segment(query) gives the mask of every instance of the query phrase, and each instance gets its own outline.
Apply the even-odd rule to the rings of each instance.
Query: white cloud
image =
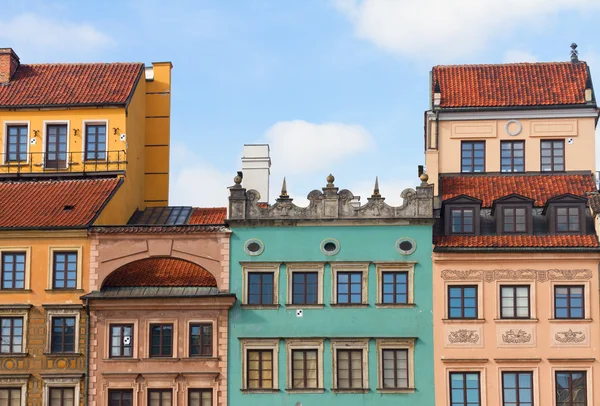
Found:
[[[547,19],[560,11],[574,10],[584,12],[600,7],[600,2],[595,0],[405,0],[332,0],[337,9],[348,17],[353,24],[357,36],[371,41],[385,50],[402,56],[418,59],[454,60],[482,49],[495,37],[511,34],[516,31],[546,24]]]
[[[327,170],[331,170],[331,166],[346,158],[372,148],[374,144],[372,135],[362,126],[339,123],[332,123],[316,124],[301,120],[279,122],[269,128],[265,135],[266,141],[270,144],[273,164],[277,168],[277,172],[288,175],[301,173],[305,174]]]
[[[530,62],[537,62],[538,58],[534,55],[526,51],[515,49],[511,50],[507,50],[504,54],[503,57],[503,63],[509,63]]]
[[[0,19],[0,41],[6,46],[12,47],[19,55],[22,61],[46,61],[67,55],[92,55],[97,51],[111,46],[115,43],[108,35],[98,30],[90,24],[82,22],[59,20],[31,13],[24,13],[7,20]]]

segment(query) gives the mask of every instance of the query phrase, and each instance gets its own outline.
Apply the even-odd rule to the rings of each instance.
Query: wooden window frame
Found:
[[[279,383],[278,379],[279,369],[279,339],[240,339],[242,358],[242,392],[262,392],[271,393],[279,391]],[[254,350],[263,350],[272,351],[273,355],[273,362],[272,366],[273,372],[273,388],[265,388],[261,389],[248,387],[249,376],[248,369],[248,352]],[[290,375],[288,372],[288,378]]]
[[[586,311],[586,285],[570,285],[558,284],[553,286],[553,296],[554,318],[558,320],[578,320],[585,319]],[[580,317],[571,317],[572,307],[570,302],[571,300],[571,288],[582,288],[582,304],[581,308],[582,316]],[[568,289],[567,300],[567,310],[569,315],[566,317],[557,317],[557,307],[556,303],[557,295],[556,290],[560,288],[564,288]]]
[[[330,339],[331,348],[333,375],[333,386],[332,391],[337,392],[352,392],[363,393],[369,391],[369,358],[368,354],[369,350],[369,339],[350,339],[338,340]],[[361,364],[362,384],[362,388],[340,388],[339,383],[338,370],[339,372],[338,359],[338,350],[345,351],[343,350],[361,351]]]
[[[287,291],[286,308],[298,308],[302,309],[307,308],[324,308],[323,299],[323,280],[325,263],[286,263]],[[297,273],[317,273],[317,303],[313,304],[297,304],[293,303],[294,281],[294,275]]]
[[[500,150],[500,173],[521,173],[525,172],[525,167],[526,163],[525,156],[525,141],[521,140],[516,141],[501,141]],[[523,159],[522,170],[515,170],[515,145],[520,145],[518,144],[522,145]],[[503,166],[502,160],[505,159],[501,154],[506,150],[502,149],[503,145],[510,145],[510,148],[505,151],[510,151],[510,157],[505,157],[510,160],[510,165],[509,170],[505,171]]]
[[[566,172],[566,157],[565,144],[564,140],[559,140],[542,139],[540,142],[540,172]],[[558,149],[554,147],[554,142],[558,142],[562,143],[562,157],[563,161],[562,165],[562,169],[555,169],[555,159],[556,157],[555,153]],[[550,150],[550,162],[551,170],[543,170],[543,158],[542,151],[544,150]],[[549,148],[544,148],[544,143],[551,143]]]
[[[271,349],[249,349],[246,353],[246,366],[247,370],[246,377],[246,387],[252,390],[274,390],[274,372],[275,352]],[[250,388],[250,371],[249,367],[250,359],[250,355],[253,353],[258,353],[259,357],[258,362],[258,388]],[[271,355],[271,369],[270,367],[271,377],[271,387],[264,387],[262,373],[270,370],[268,369],[263,367],[263,363],[268,362],[265,360],[263,360],[263,355],[268,353],[272,354]]]
[[[362,383],[364,379],[365,372],[363,367],[364,359],[364,352],[362,349],[348,348],[343,349],[339,348],[335,350],[336,352],[336,389],[341,390],[345,390],[349,391],[356,390],[361,390],[365,389]],[[339,355],[343,352],[348,353],[349,366],[348,371],[348,380],[349,384],[347,388],[340,388],[340,370]],[[360,372],[361,387],[353,387],[352,384],[353,379],[352,372],[352,367],[351,367],[353,359],[352,356],[354,354],[359,354],[361,367]]]
[[[330,262],[331,280],[331,307],[364,307],[368,305],[368,275],[370,263],[362,262]],[[361,280],[361,303],[338,303],[338,273],[349,273],[362,273]]]
[[[28,251],[0,251],[1,261],[0,290],[25,290],[26,288],[27,277],[28,261]],[[13,266],[12,277],[12,286],[8,287],[4,287],[5,281],[5,267],[7,263],[5,256],[13,255],[12,268]],[[16,286],[16,277],[17,275],[16,266],[18,262],[16,260],[16,256],[23,256],[23,284],[22,288]]]
[[[10,330],[9,341],[8,345],[11,351],[6,352],[2,351],[0,346],[0,353],[5,355],[10,354],[20,354],[25,353],[24,348],[24,339],[26,327],[25,322],[25,318],[21,316],[10,316],[0,315],[0,331],[3,332],[4,328],[3,324],[5,320],[9,320],[10,324],[9,328]],[[14,343],[16,336],[14,332],[15,328],[14,324],[15,320],[21,320],[21,332],[20,336],[21,342],[20,347],[20,351],[15,351],[16,344]],[[3,333],[1,336],[4,337]],[[2,346],[6,344],[3,343]]]
[[[388,348],[380,350],[380,356],[382,359],[382,364],[385,363],[385,356],[386,352],[393,352],[393,362],[394,366],[393,373],[394,386],[390,387],[386,387],[385,384],[386,377],[385,372],[385,368],[382,369],[382,381],[383,385],[382,389],[408,389],[410,386],[410,381],[408,377],[410,368],[409,364],[409,360],[408,349],[397,349]],[[406,368],[407,379],[406,377],[407,384],[406,386],[402,386],[398,384],[400,379],[397,374],[398,370],[398,363],[399,359],[397,357],[398,352],[406,353],[406,359],[407,363]]]
[[[503,205],[500,209],[502,214],[501,219],[501,224],[502,234],[512,235],[527,234],[530,232],[529,217],[529,207],[522,205]],[[517,217],[516,210],[524,210],[524,215],[523,215],[525,230],[521,231],[516,231],[517,225]],[[506,226],[506,217],[507,219],[506,211],[510,211],[508,210],[513,211],[513,222],[510,224],[514,227],[514,231],[507,231]]]
[[[406,305],[410,303],[410,299],[409,288],[410,281],[409,280],[410,276],[408,271],[403,270],[401,271],[399,270],[395,271],[389,270],[382,273],[381,280],[381,285],[382,293],[381,304],[388,305]],[[406,280],[405,284],[406,286],[406,302],[397,302],[397,295],[403,293],[397,293],[398,277],[401,275],[405,276]],[[384,287],[390,284],[385,282],[385,275],[393,275],[393,284],[392,282],[393,290],[392,294],[393,296],[393,302],[386,302],[385,299],[386,294]]]
[[[507,406],[505,391],[508,388],[505,388],[505,375],[510,374],[516,375],[516,387],[514,388],[516,391],[516,402],[510,402],[512,406],[522,406],[520,397],[521,395],[521,391],[525,389],[520,387],[520,375],[528,375],[530,379],[531,402],[526,402],[533,406],[534,404],[534,397],[535,393],[534,388],[534,373],[531,371],[503,370],[505,371],[501,371],[502,406]]]
[[[108,140],[108,121],[84,121],[83,124],[84,149],[83,154],[83,160],[87,162],[92,162],[97,161],[104,162],[108,160],[108,155],[107,148],[109,143]],[[98,131],[94,135],[96,136],[96,140],[93,144],[95,148],[91,151],[90,151],[88,139],[88,127],[105,127],[105,138],[104,142],[105,146],[103,150],[98,150]],[[104,158],[99,158],[100,153],[104,155]],[[93,154],[93,158],[89,158],[88,154]]]
[[[312,392],[322,393],[324,390],[324,383],[323,376],[324,372],[323,367],[323,357],[324,339],[287,339],[286,342],[287,366],[287,383],[286,392],[307,392],[314,393]],[[316,351],[317,355],[317,388],[296,388],[293,386],[294,382],[293,377],[293,351]]]
[[[295,390],[302,390],[319,389],[319,372],[320,368],[319,361],[319,353],[318,349],[314,348],[297,348],[291,350],[292,360],[292,369],[291,367],[292,375],[292,384],[291,388]],[[294,384],[296,380],[296,377],[294,373],[295,369],[293,365],[295,361],[294,354],[297,353],[302,353],[303,355],[302,362],[303,360],[303,386],[297,388]],[[309,387],[308,384],[309,380],[308,376],[307,361],[307,356],[308,352],[314,352],[315,356],[316,368],[315,387]]]
[[[531,319],[531,285],[519,285],[501,284],[500,287],[500,319]],[[517,288],[527,288],[527,298],[528,302],[527,309],[527,316],[517,316],[517,309],[516,298],[517,300],[516,292]],[[512,294],[513,302],[513,308],[512,306],[513,313],[513,317],[506,316],[502,313],[504,308],[503,303],[504,296],[503,295],[504,289],[512,289],[513,295]]]
[[[291,282],[292,286],[292,293],[291,304],[295,306],[307,306],[315,305],[319,304],[319,291],[320,287],[319,280],[319,273],[316,271],[296,271],[291,274],[292,280]],[[308,298],[307,287],[308,285],[307,276],[314,275],[316,280],[316,294],[314,303],[309,303]],[[300,275],[304,277],[302,285],[304,288],[302,292],[303,300],[299,302],[295,302],[296,292],[296,287],[295,278]]]
[[[475,235],[475,228],[476,224],[475,213],[475,209],[471,207],[464,207],[456,206],[449,209],[449,223],[450,221],[449,227],[451,235]],[[471,223],[472,230],[471,232],[465,231],[465,212],[470,211],[472,214],[472,225]],[[454,231],[453,228],[454,225],[453,220],[453,215],[456,211],[460,213],[460,231]]]
[[[49,246],[49,257],[48,264],[49,262],[48,273],[48,289],[51,290],[67,291],[70,290],[82,290],[82,277],[83,255],[83,248],[80,246]],[[76,288],[54,288],[54,281],[55,257],[54,253],[64,253],[67,252],[76,252],[77,258],[77,273]]]
[[[583,374],[585,379],[583,381],[583,391],[585,394],[585,401],[583,406],[587,406],[589,404],[588,400],[589,396],[588,389],[588,370],[555,370],[554,373],[555,395],[558,393],[558,374],[569,374],[569,384],[568,391],[569,389],[570,398],[568,401],[568,406],[581,406],[581,402],[573,403],[573,380],[572,375],[577,373],[578,374]],[[557,402],[556,395],[554,401]]]
[[[362,272],[358,271],[340,271],[336,273],[336,278],[335,282],[337,290],[336,301],[337,304],[350,305],[358,305],[363,303]],[[347,294],[341,294],[339,288],[341,283],[339,277],[343,275],[348,276],[348,280],[347,284],[348,286],[348,290]],[[360,299],[357,303],[352,301],[352,297],[353,293],[351,291],[352,286],[358,284],[360,287]],[[347,302],[340,303],[340,295],[347,295]],[[352,280],[354,276],[358,276],[359,280],[358,282]]]
[[[416,391],[414,384],[415,382],[414,365],[414,359],[415,339],[377,339],[376,348],[378,356],[378,386],[377,391],[383,393],[412,393]],[[393,387],[395,388],[384,387],[384,363],[383,352],[388,350],[401,350],[407,352],[407,387]]]
[[[213,323],[209,322],[190,322],[189,325],[189,332],[188,336],[189,340],[189,357],[213,357],[213,342],[214,340]],[[200,337],[199,352],[196,354],[193,353],[193,348],[197,346],[192,344],[194,335],[192,331],[194,327],[200,327]],[[210,331],[209,339],[209,343],[207,345],[204,341],[203,327],[209,327]],[[209,350],[207,353],[203,350],[208,346]]]
[[[450,405],[459,404],[453,401],[452,394],[453,390],[452,385],[452,375],[462,375],[463,379],[463,399],[462,406],[467,406],[467,405],[471,406],[467,401],[467,394],[466,375],[472,374],[476,374],[478,378],[478,390],[479,394],[478,395],[479,401],[477,406],[482,406],[482,394],[481,373],[478,371],[449,371],[449,383]]]
[[[53,252],[52,271],[53,275],[52,280],[52,289],[57,290],[70,290],[77,289],[79,269],[78,268],[79,264],[78,251],[57,251],[59,250]],[[64,256],[64,261],[65,267],[64,274],[64,278],[61,279],[57,279],[57,264],[61,262],[58,258],[60,256]],[[72,272],[67,269],[67,266],[72,263],[68,261],[68,256],[75,255],[75,279],[69,278],[69,273]],[[65,285],[63,287],[57,286],[57,282],[61,282]],[[75,282],[72,286],[68,286],[71,281]]]
[[[56,354],[64,354],[73,353],[77,352],[77,337],[78,321],[76,316],[70,315],[59,315],[51,318],[50,328],[51,330],[50,334],[51,338],[50,348],[50,352]],[[66,351],[65,348],[67,343],[66,341],[66,337],[71,335],[66,335],[66,323],[67,319],[73,319],[74,324],[73,328],[74,330],[72,335],[73,337],[73,351]],[[55,322],[58,320],[63,320],[61,337],[60,342],[60,350],[55,350],[56,341],[55,340]]]
[[[109,324],[109,358],[113,358],[117,359],[121,358],[125,358],[125,359],[134,357],[135,339],[134,335],[135,333],[135,327],[133,323],[115,323],[113,324]],[[122,338],[119,347],[119,351],[120,355],[113,355],[113,328],[119,328],[121,339],[124,335],[123,330],[125,328],[131,328],[131,340],[130,344],[126,345],[124,344]],[[125,347],[131,347],[131,355],[123,355]]]
[[[557,234],[583,234],[582,225],[582,212],[581,208],[579,204],[571,205],[560,205],[556,204],[553,209],[555,218],[554,225],[554,232]],[[567,231],[559,231],[559,217],[558,210],[566,208],[567,212],[566,218],[567,218],[566,226],[567,224]],[[570,216],[569,211],[574,209],[577,210],[577,220],[576,224],[578,229],[574,231],[570,230],[569,227],[572,223],[570,221]]]
[[[76,397],[75,388],[68,386],[64,386],[66,387],[50,387],[48,391],[49,400],[48,404],[51,404],[52,394],[55,391],[60,391],[61,394],[60,399],[60,405],[63,406],[64,404],[64,395],[65,391],[73,391],[73,403],[74,405],[78,405],[78,403]]]
[[[108,391],[108,406],[112,406],[114,405],[110,402],[112,401],[111,396],[112,393],[119,393],[120,395],[118,402],[120,402],[115,406],[122,406],[123,400],[123,394],[126,393],[131,394],[131,404],[134,405],[134,396],[133,389],[129,388],[109,388]]]
[[[248,275],[247,294],[248,300],[248,304],[256,306],[269,306],[275,304],[275,289],[274,287],[275,283],[274,279],[275,277],[274,273],[264,272],[249,272]],[[260,289],[259,298],[260,298],[259,303],[252,303],[250,297],[253,296],[250,291],[251,281],[255,277],[259,277],[260,280],[258,285]],[[269,293],[265,288],[265,279],[267,276],[271,276],[271,285],[270,294],[271,300],[268,304],[263,302],[263,296],[265,293]]]
[[[486,173],[486,141],[461,141],[460,154],[461,169],[461,173]],[[476,167],[475,162],[475,145],[483,145],[483,166],[481,171],[476,171],[475,168]],[[463,162],[463,157],[464,159],[463,153],[465,152],[464,147],[468,145],[472,146],[468,152],[470,152],[470,158],[472,163],[471,166],[472,171],[466,171]]]
[[[448,319],[455,320],[477,320],[479,317],[479,285],[460,284],[462,285],[447,285],[447,299]],[[475,301],[476,305],[475,309],[476,311],[474,317],[464,317],[465,309],[464,300],[465,302],[464,289],[467,288],[475,288]],[[460,305],[461,313],[461,317],[453,317],[451,314],[451,308],[450,302],[451,298],[450,291],[452,289],[461,289],[461,307]]]
[[[159,406],[173,406],[174,395],[173,394],[173,390],[172,388],[166,389],[168,388],[151,388],[147,390],[147,405],[150,406],[151,404],[151,394],[153,393],[157,393],[162,394],[159,398]],[[171,397],[170,402],[167,404],[163,404],[162,396],[163,393],[168,393],[166,392],[170,393]]]
[[[44,121],[43,132],[43,150],[44,154],[43,161],[43,167],[45,170],[56,171],[66,170],[69,166],[71,164],[69,159],[70,151],[70,121],[64,120],[53,120],[49,121]],[[66,144],[65,159],[64,166],[60,165],[59,155],[60,151],[55,151],[56,156],[56,160],[57,166],[49,165],[49,161],[48,156],[49,153],[48,148],[48,143],[50,135],[49,129],[52,127],[60,127],[62,126],[66,127]]]
[[[171,358],[174,356],[175,334],[175,328],[174,323],[162,323],[154,322],[149,324],[149,358]],[[160,327],[160,342],[159,346],[160,352],[159,354],[153,354],[153,349],[154,345],[152,344],[153,332],[153,327]],[[167,355],[164,351],[164,336],[163,329],[169,325],[171,329],[171,336],[170,351]]]
[[[189,388],[188,391],[188,397],[187,395],[188,401],[188,406],[191,406],[191,397],[193,393],[197,393],[200,394],[200,406],[202,406],[202,395],[205,393],[210,393],[210,403],[212,406],[214,397],[213,394],[213,389],[211,388]]]
[[[407,261],[403,262],[392,263],[388,262],[376,263],[377,294],[376,306],[384,308],[388,307],[391,308],[411,308],[415,306],[414,289],[414,269],[417,262],[415,261]],[[407,275],[407,303],[383,303],[383,281],[385,273],[398,273],[404,271]]]
[[[4,164],[25,164],[29,162],[29,122],[5,122],[5,137]],[[25,146],[25,151],[21,151],[21,144],[20,139],[23,135],[19,130],[17,134],[16,152],[11,152],[9,151],[11,143],[10,142],[10,132],[11,128],[16,128],[20,130],[25,129],[25,133],[24,135],[26,139]],[[15,154],[18,159],[10,159],[10,154]],[[20,159],[21,155],[25,155],[25,159]]]
[[[242,293],[242,306],[246,308],[261,309],[277,309],[279,306],[279,277],[280,263],[242,263],[242,284],[243,288]],[[249,304],[249,276],[254,273],[271,273],[273,276],[273,304]]]

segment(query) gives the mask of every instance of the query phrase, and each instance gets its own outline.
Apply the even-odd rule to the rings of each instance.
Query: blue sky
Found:
[[[401,190],[417,184],[417,165],[423,164],[423,111],[428,108],[428,74],[432,65],[454,63],[488,63],[568,60],[571,41],[579,44],[580,58],[589,61],[596,84],[600,82],[600,46],[596,26],[600,12],[599,0],[296,0],[92,1],[31,1],[3,0],[3,11],[0,17],[0,47],[13,47],[24,63],[110,61],[173,61],[172,113],[171,204],[205,206],[226,205],[227,187],[239,168],[243,143],[270,143],[272,147],[272,198],[277,195],[283,176],[287,176],[288,191],[302,204],[310,190],[324,186],[327,173],[334,173],[338,185],[366,198],[370,194],[375,176],[379,176],[381,193],[392,203],[398,204]]]

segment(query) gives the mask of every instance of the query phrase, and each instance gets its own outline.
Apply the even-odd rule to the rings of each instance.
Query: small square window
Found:
[[[450,372],[450,406],[481,406],[480,376],[479,372]]]
[[[530,319],[530,287],[519,285],[517,286],[500,286],[501,296],[501,318],[506,319]]]
[[[451,220],[451,224],[450,229],[451,234],[474,234],[475,230],[475,225],[474,210],[471,208],[452,208],[450,211]]]
[[[115,358],[122,357],[129,358],[133,357],[133,324],[112,324],[110,327],[110,358]]]
[[[212,389],[188,389],[188,406],[212,406]]]
[[[150,324],[150,357],[173,357],[173,324]]]
[[[78,251],[53,251],[53,289],[77,289],[78,269]]]
[[[75,352],[76,322],[76,317],[51,317],[51,353],[64,353]]]
[[[382,304],[408,304],[408,279],[409,273],[404,271],[397,272],[382,272]]]
[[[506,207],[502,209],[503,217],[503,233],[509,234],[516,233],[527,233],[527,208],[523,207]]]
[[[583,285],[556,285],[554,288],[554,295],[555,317],[557,319],[583,319],[585,315],[584,308],[584,293],[585,289]]]
[[[242,299],[242,305],[247,307],[271,309],[278,309],[279,297],[279,273],[280,263],[253,263],[251,264],[245,264],[242,269],[243,286]],[[288,281],[288,295],[291,302],[291,278]]]
[[[448,286],[448,319],[477,319],[478,315],[478,287],[474,285],[472,286]]]
[[[1,336],[0,353],[5,354],[15,354],[24,352],[23,343],[24,321],[23,317],[1,317],[0,320]]]
[[[2,252],[2,289],[25,289],[26,258],[26,252]]]
[[[274,274],[266,272],[248,272],[248,304],[255,305],[270,305],[274,304]]]
[[[337,272],[337,304],[362,304],[362,272]]]
[[[189,356],[207,356],[209,357],[213,355],[212,342],[213,338],[212,323],[192,323],[190,326],[190,345]]]
[[[580,233],[580,207],[556,207],[556,233]]]
[[[319,287],[318,285],[319,277],[318,272],[293,272],[292,277],[292,305],[309,305],[318,304],[318,291]]]

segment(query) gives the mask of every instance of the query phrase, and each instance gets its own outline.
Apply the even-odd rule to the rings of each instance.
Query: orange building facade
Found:
[[[494,65],[437,66],[432,69],[431,109],[426,114],[425,147],[427,170],[436,189],[438,221],[434,233],[433,276],[436,404],[452,406],[585,406],[600,402],[600,350],[596,345],[600,337],[598,303],[600,250],[589,198],[596,192],[595,165],[595,129],[598,113],[588,67],[574,56],[572,62]]]

